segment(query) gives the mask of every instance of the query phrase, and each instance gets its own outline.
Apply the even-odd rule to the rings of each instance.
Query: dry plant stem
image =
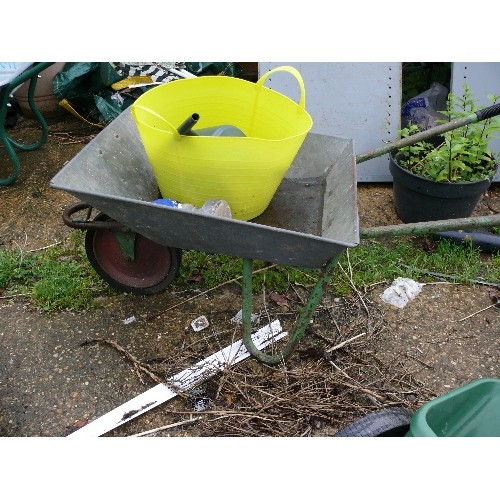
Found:
[[[427,275],[439,278],[443,278],[449,280],[455,280],[459,278],[455,275],[449,275],[441,273],[433,272],[424,269],[420,269],[409,266],[402,263],[398,263],[403,267],[410,270],[414,271],[418,273]],[[472,279],[468,279],[466,284],[462,283],[454,282],[450,283],[450,284],[467,286],[467,284],[474,283],[488,286],[492,286],[500,289],[500,284],[498,283],[487,282],[483,280]]]
[[[262,289],[262,293],[263,297],[262,301],[265,314],[268,324],[271,324],[272,322],[266,303],[266,294],[265,281],[265,277]],[[274,340],[271,341],[271,345],[270,347],[273,353],[275,352],[275,344]]]
[[[211,415],[217,416],[211,421],[228,418],[237,417],[245,417],[246,419],[250,419],[254,418],[279,424],[280,420],[273,417],[260,416],[256,413],[252,412],[247,412],[227,410],[204,410],[201,413],[204,415],[202,416]],[[175,410],[164,410],[169,413],[182,415],[183,414],[192,414],[193,410],[189,411]],[[281,423],[286,423],[286,420],[282,420]]]
[[[102,343],[107,344],[114,348],[124,355],[127,359],[131,361],[138,372],[142,372],[146,374],[153,380],[159,384],[162,384],[166,386],[175,393],[180,396],[186,397],[182,390],[168,383],[163,379],[158,376],[145,367],[143,363],[135,357],[114,341],[107,339],[91,339],[80,344],[81,346],[88,345],[94,343]]]
[[[333,351],[341,348],[357,339],[366,335],[367,335],[368,332],[362,332],[362,333],[355,336],[347,340],[342,342],[331,348],[327,349],[326,353],[327,352],[331,352]]]
[[[329,339],[317,331],[314,331],[314,335],[326,342],[326,343],[330,344],[333,342],[331,341],[333,340]]]
[[[137,437],[144,436],[150,434],[151,434],[164,430],[177,427],[184,425],[193,423],[202,419],[202,417],[195,417],[197,418],[192,418],[179,422],[167,425],[150,430],[135,434],[128,436],[129,437]]]
[[[342,334],[341,330],[337,322],[333,316],[333,310],[332,312],[331,308],[328,308],[330,315],[339,335],[343,335]]]
[[[331,361],[328,362],[332,365],[332,366],[346,377],[346,378],[351,379],[353,378],[351,377],[344,371],[334,363]]]
[[[493,307],[497,306],[499,304],[494,303],[478,311],[458,320],[458,322],[460,322],[472,317]]]
[[[370,395],[379,401],[384,402],[388,399],[384,396],[362,387],[344,382],[339,381],[335,383],[363,392]]]
[[[409,354],[406,354],[406,356],[418,362],[424,366],[430,369],[433,369],[434,367],[428,364],[416,357]]]
[[[9,299],[17,297],[22,297],[29,296],[29,294],[12,294],[14,295],[6,296],[0,296],[0,299]]]
[[[302,305],[305,305],[305,301],[304,300],[300,295],[296,289],[293,285],[294,284],[290,284],[291,287],[297,296]]]
[[[42,247],[36,249],[30,250],[28,251],[31,252],[36,252],[45,250],[59,245],[62,244],[62,241],[58,241],[58,242]]]
[[[351,287],[357,295],[363,305],[367,315],[367,329],[369,334],[371,329],[370,320],[370,313],[368,308],[361,294],[354,284],[352,278],[352,269],[349,258],[349,254],[348,249],[346,252],[348,261],[349,269],[349,274],[345,271],[340,263],[339,264],[340,269],[345,273],[348,278]]]

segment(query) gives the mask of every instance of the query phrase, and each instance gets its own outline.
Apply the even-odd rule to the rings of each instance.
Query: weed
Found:
[[[45,250],[34,252],[29,252],[18,250],[0,250],[0,290],[4,290],[7,295],[22,294],[30,297],[36,305],[45,311],[50,312],[62,309],[69,309],[80,310],[94,307],[93,298],[98,294],[102,294],[107,288],[105,284],[97,275],[86,258],[82,245],[82,237],[75,231],[72,236],[63,244],[55,246]]]

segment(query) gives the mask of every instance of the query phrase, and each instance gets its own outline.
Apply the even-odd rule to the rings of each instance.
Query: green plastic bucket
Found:
[[[500,379],[488,378],[482,378],[474,381],[433,400],[423,405],[411,418],[410,427],[407,437],[500,437]]]

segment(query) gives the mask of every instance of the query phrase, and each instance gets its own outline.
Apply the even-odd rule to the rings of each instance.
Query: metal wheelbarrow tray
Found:
[[[243,258],[243,311],[244,341],[251,354],[266,363],[276,364],[288,356],[304,332],[322,295],[323,288],[344,249],[357,246],[360,242],[356,186],[355,159],[352,139],[309,133],[269,206],[263,214],[249,222],[185,211],[156,204],[151,202],[160,197],[157,183],[130,111],[126,109],[62,168],[51,181],[51,187],[69,192],[84,203],[74,205],[73,212],[91,206],[102,213],[92,221],[75,222],[72,227],[97,231],[101,223],[103,233],[112,230],[121,242],[121,249],[133,260],[136,235],[163,248],[195,250],[230,255]],[[267,355],[257,350],[251,341],[251,291],[252,259],[284,265],[307,268],[324,268],[303,312],[296,323],[296,330],[280,355]],[[133,236],[131,246],[124,243],[121,228]],[[157,255],[153,251],[151,259],[155,260]],[[152,261],[151,266],[162,264]],[[66,223],[71,224],[66,213]]]

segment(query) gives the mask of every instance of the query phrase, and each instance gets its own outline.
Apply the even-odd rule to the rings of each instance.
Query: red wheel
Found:
[[[181,253],[179,249],[160,245],[137,233],[131,232],[118,234],[117,230],[104,229],[87,229],[85,240],[85,248],[88,259],[98,275],[114,288],[120,291],[142,295],[148,295],[162,292],[175,278],[180,267]],[[125,254],[118,238],[125,238],[131,246],[132,258]],[[98,214],[94,220],[99,221],[112,220],[104,214]]]

